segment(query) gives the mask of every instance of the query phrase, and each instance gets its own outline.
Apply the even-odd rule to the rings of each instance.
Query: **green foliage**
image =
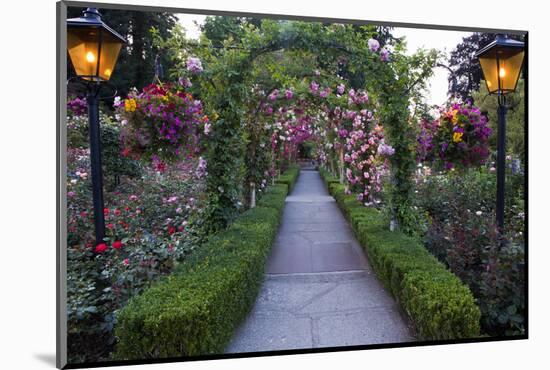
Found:
[[[344,185],[328,182],[330,191],[345,214],[361,244],[366,250],[378,276],[399,302],[411,318],[421,339],[429,340],[479,337],[480,333],[480,313],[470,289],[431,255],[425,248],[412,238],[400,232],[390,232],[386,227],[388,220],[376,209],[363,207],[353,196],[344,194]],[[330,176],[323,170],[323,177],[330,180]]]
[[[509,106],[506,117],[506,153],[515,157],[519,157],[524,164],[525,162],[525,102],[524,97],[525,93],[524,84],[524,79],[519,79],[516,92],[507,94],[507,102]],[[489,125],[495,134],[491,136],[490,143],[492,150],[496,152],[497,146],[496,144],[498,128],[498,119],[497,112],[498,104],[496,95],[488,95],[486,84],[484,82],[480,84],[479,90],[472,93],[475,103],[487,116],[489,120]]]
[[[255,301],[263,276],[264,265],[278,228],[280,213],[287,190],[278,186],[267,191],[268,199],[264,200],[264,206],[259,206],[242,213],[228,229],[213,236],[172,274],[129,302],[119,313],[115,330],[118,340],[115,359],[139,359],[181,356],[192,356],[223,353],[236,328],[245,317]]]
[[[278,211],[281,217],[283,212],[284,206],[284,199],[288,191],[288,186],[285,184],[275,184],[267,189],[257,203],[257,206],[261,207],[274,208]],[[281,198],[283,200],[281,203]]]
[[[410,56],[405,53],[402,41],[389,37],[385,29],[384,42],[393,46],[390,62],[382,61],[379,55],[369,51],[368,38],[376,36],[377,28],[370,26],[358,26],[312,22],[282,21],[263,19],[259,23],[244,19],[215,17],[209,19],[205,26],[206,35],[200,41],[202,47],[196,48],[182,40],[174,44],[168,43],[171,55],[181,60],[174,62],[180,69],[184,68],[183,59],[191,52],[200,57],[206,67],[196,82],[200,85],[201,99],[211,103],[210,110],[223,121],[223,125],[214,125],[213,131],[225,127],[216,137],[225,140],[249,140],[252,145],[245,153],[259,153],[257,146],[263,142],[252,137],[248,138],[240,132],[246,119],[245,107],[252,100],[249,87],[255,85],[268,90],[276,86],[280,87],[301,80],[308,71],[295,67],[297,63],[289,63],[289,57],[299,57],[310,67],[316,66],[323,71],[323,75],[349,77],[366,89],[380,104],[381,122],[386,128],[388,135],[388,143],[395,148],[396,154],[391,157],[395,185],[390,198],[395,216],[406,232],[414,222],[411,209],[412,176],[415,164],[415,136],[409,125],[409,104],[411,100],[418,101],[439,55],[436,51],[420,51]],[[237,209],[235,199],[219,194],[219,189],[235,189],[242,194],[244,189],[240,170],[228,165],[226,169],[221,168],[215,173],[217,180],[207,187],[212,203],[208,217],[215,229],[226,226]],[[211,145],[226,151],[218,159],[211,150],[207,163],[217,166],[213,161],[225,162],[230,154],[240,164],[242,157],[240,146],[231,149],[215,143]],[[251,166],[247,167],[252,160],[245,158],[245,176],[255,181],[256,174]]]
[[[288,186],[289,192],[291,192],[298,178],[300,171],[299,167],[297,166],[290,166],[285,172],[285,173],[275,179],[275,183],[280,184],[284,184]]]
[[[101,136],[103,173],[107,187],[111,189],[120,183],[120,176],[127,176],[131,178],[136,178],[142,175],[143,170],[138,161],[132,159],[121,155],[122,149],[120,141],[120,125],[108,115],[100,112],[100,132]],[[69,148],[80,148],[85,149],[89,148],[89,128],[87,115],[79,116],[75,115],[68,117],[67,144]]]
[[[239,121],[220,119],[214,123],[207,146],[206,160],[207,160],[208,175],[206,179],[208,198],[208,203],[205,216],[206,224],[212,227],[210,231],[214,232],[227,226],[236,216],[242,206],[243,198],[243,187],[245,171],[244,162],[244,148]]]

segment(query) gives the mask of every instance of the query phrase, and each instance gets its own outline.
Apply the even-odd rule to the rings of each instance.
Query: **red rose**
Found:
[[[104,214],[106,217],[109,213],[109,209],[108,208],[104,208]]]
[[[111,223],[109,223],[105,226],[109,229],[113,229],[114,227],[115,226]]]
[[[100,243],[102,244],[98,244],[95,248],[95,252],[97,253],[101,253],[105,252],[108,248],[108,246],[104,243]]]
[[[114,243],[113,241],[112,247],[115,249],[120,250],[122,248],[123,244],[121,241],[115,241]]]
[[[168,233],[171,235],[172,234],[175,232],[175,228],[173,227],[169,227]]]
[[[114,213],[116,214],[114,215],[118,215],[117,216],[121,214],[121,211],[119,209],[115,209]]]

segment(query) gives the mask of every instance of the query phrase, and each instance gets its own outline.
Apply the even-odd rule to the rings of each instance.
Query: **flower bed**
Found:
[[[222,353],[240,322],[244,319],[255,301],[263,276],[265,263],[276,234],[288,188],[284,185],[276,185],[268,188],[256,207],[245,212],[226,230],[215,235],[170,275],[128,303],[117,316],[115,331],[118,341],[115,354],[115,359],[137,359],[182,356],[191,356]],[[297,170],[285,175],[295,181]]]
[[[321,168],[321,173],[332,194],[348,219],[360,243],[364,247],[379,278],[401,304],[412,320],[421,339],[428,340],[466,338],[478,337],[480,333],[480,311],[469,288],[464,284],[420,244],[413,239],[400,232],[389,232],[385,218],[378,210],[362,206],[353,195],[345,195],[345,185],[340,185],[331,174]]]

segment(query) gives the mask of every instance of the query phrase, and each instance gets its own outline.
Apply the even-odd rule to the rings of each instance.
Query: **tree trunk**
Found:
[[[339,180],[342,185],[344,182],[344,152],[343,148],[340,148],[339,151]]]
[[[256,194],[255,183],[251,182],[250,185],[251,190],[250,195],[250,208],[254,208],[256,205]]]

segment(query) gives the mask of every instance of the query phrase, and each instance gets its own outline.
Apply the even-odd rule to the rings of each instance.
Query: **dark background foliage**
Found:
[[[106,23],[126,39],[128,43],[122,49],[118,58],[116,71],[110,81],[116,86],[119,95],[124,95],[133,87],[140,89],[152,82],[155,74],[155,58],[160,51],[160,61],[165,71],[170,68],[171,62],[162,52],[153,46],[153,38],[150,32],[150,27],[155,27],[162,37],[168,37],[170,29],[178,22],[175,15],[171,13],[165,13],[133,11],[125,11],[105,9],[101,9],[102,19]],[[84,8],[69,7],[67,11],[67,18],[80,17]],[[68,57],[68,78],[75,74]]]

